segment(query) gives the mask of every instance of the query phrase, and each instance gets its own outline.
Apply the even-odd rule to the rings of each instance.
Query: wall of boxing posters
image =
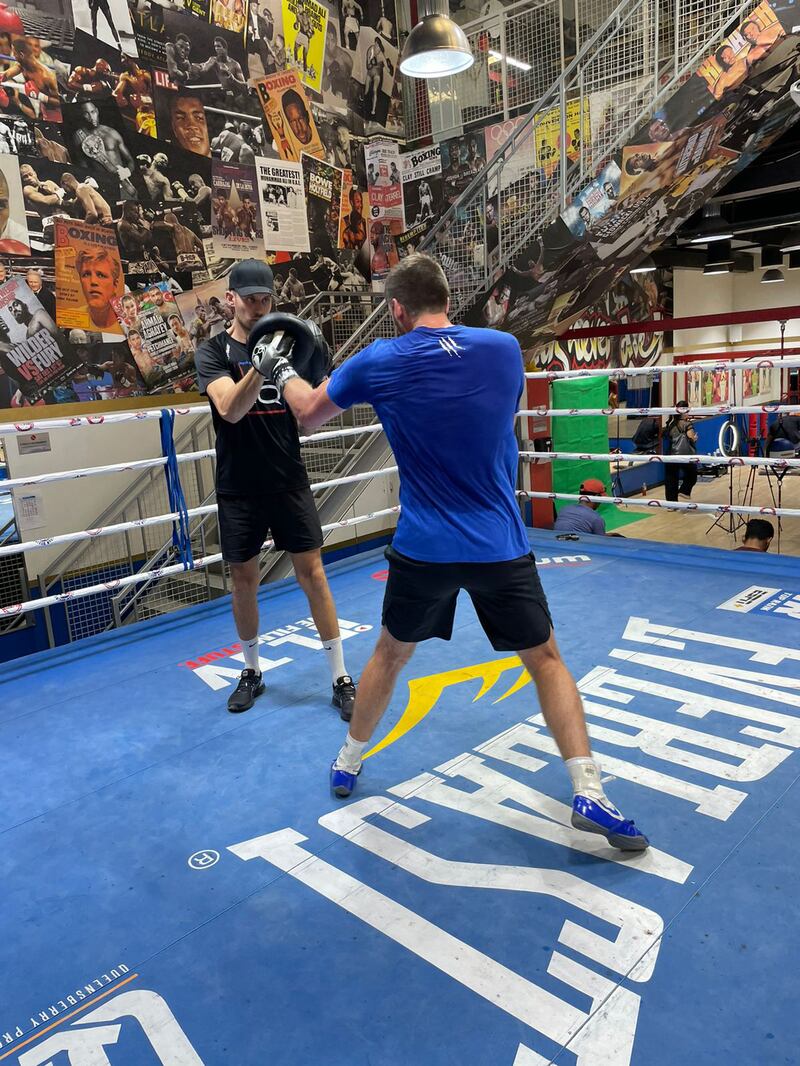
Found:
[[[402,138],[395,0],[196,0],[29,0],[0,10],[0,411],[38,405],[111,401],[123,407],[130,398],[195,392],[194,351],[198,344],[230,324],[226,277],[236,260],[251,256],[268,259],[274,266],[278,306],[296,310],[316,291],[368,289],[372,254],[365,148],[372,137]]]
[[[194,348],[229,324],[226,275],[238,258],[257,255],[273,263],[278,307],[297,311],[316,291],[380,289],[390,266],[419,247],[434,223],[517,128],[519,119],[473,127],[443,142],[406,149],[398,74],[398,33],[393,0],[37,0],[0,11],[0,412],[33,405],[75,404],[194,392]],[[569,323],[619,321],[663,305],[667,289],[659,279],[632,281],[625,271],[646,247],[654,247],[799,116],[787,91],[800,72],[792,0],[763,0],[698,69],[529,246],[469,313],[468,321],[510,330],[546,365],[594,365],[617,361],[644,365],[659,356],[653,345],[575,346],[556,339]],[[529,213],[544,188],[558,180],[563,157],[573,161],[603,121],[606,92],[569,104],[565,146],[557,113],[545,115],[487,200],[484,218],[462,211],[436,239],[439,258],[474,262],[476,277],[497,255],[500,212]]]

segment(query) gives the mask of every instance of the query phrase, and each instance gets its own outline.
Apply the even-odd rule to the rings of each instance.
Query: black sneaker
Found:
[[[240,713],[252,707],[257,697],[265,691],[265,686],[261,674],[248,668],[243,670],[237,687],[228,699],[227,708],[230,713]]]
[[[351,720],[356,696],[356,687],[352,678],[348,675],[343,675],[337,680],[333,686],[332,705],[339,709],[340,716],[343,721],[348,722]]]

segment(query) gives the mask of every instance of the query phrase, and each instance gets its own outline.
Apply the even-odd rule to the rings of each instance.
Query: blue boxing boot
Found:
[[[337,768],[336,761],[331,765],[330,778],[330,785],[332,793],[340,798],[348,798],[352,793],[356,784],[357,778],[361,771],[361,767],[355,772],[349,772],[346,770]]]
[[[624,819],[621,814],[607,799],[592,798],[581,794],[576,794],[573,799],[571,822],[574,828],[590,832],[604,835],[612,846],[622,850],[633,851],[643,851],[649,847],[649,839],[640,832],[633,821]]]
[[[566,760],[566,765],[571,777],[575,794],[573,800],[571,822],[574,828],[605,836],[613,847],[628,851],[645,851],[649,846],[649,840],[636,826],[632,820],[627,820],[605,795],[601,784],[599,768],[592,757],[581,757]]]
[[[361,771],[361,757],[367,742],[356,741],[348,732],[345,742],[331,767],[330,774],[330,786],[333,794],[340,798],[348,798],[352,793],[355,787],[357,778]]]

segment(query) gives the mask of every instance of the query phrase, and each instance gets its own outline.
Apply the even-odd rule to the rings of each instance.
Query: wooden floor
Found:
[[[625,526],[621,531],[625,537],[631,538],[725,548],[734,548],[742,544],[743,526],[737,529],[734,536],[730,532],[731,516],[723,516],[718,524],[710,528],[717,516],[710,514],[659,511],[651,514],[644,520]],[[729,503],[729,478],[732,478],[733,503],[757,506],[775,506],[778,490],[776,479],[756,472],[752,480],[752,500],[748,480],[749,470],[739,468],[708,481],[698,481],[692,493],[692,500],[701,503]],[[800,518],[782,518],[780,537],[780,554],[800,556]],[[786,474],[782,486],[781,503],[783,507],[800,509],[800,472]],[[647,498],[664,500],[664,491],[662,487],[648,489]],[[764,515],[776,527],[776,537],[770,549],[771,554],[778,552],[777,537],[778,519]],[[738,524],[734,515],[734,527]]]

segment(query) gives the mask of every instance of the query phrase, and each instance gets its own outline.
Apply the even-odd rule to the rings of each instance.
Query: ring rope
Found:
[[[697,454],[684,456],[654,454],[640,455],[633,453],[587,453],[519,451],[520,458],[529,460],[532,465],[536,465],[536,460],[589,460],[607,462],[622,466],[628,463],[639,466],[657,462],[680,465],[708,465],[734,467],[749,466],[785,469],[800,467],[800,458],[788,459],[778,459],[732,455],[725,457],[714,455]]]
[[[71,591],[31,600],[0,608],[0,617],[14,616],[72,600],[110,591],[115,591],[127,586],[185,572],[182,564],[173,564],[166,567],[137,573],[129,576]],[[345,519],[321,526],[323,533],[400,512],[399,505],[349,519]],[[222,561],[221,552],[194,561],[191,570],[202,569]],[[274,543],[270,539],[262,546],[262,550],[272,548]]]
[[[703,513],[765,515],[781,517],[800,517],[800,509],[748,506],[740,505],[688,503],[655,499],[629,498],[546,492],[537,492],[517,490],[517,496],[534,499],[565,500],[584,502],[610,503],[618,506],[690,511]]]
[[[608,416],[623,416],[672,415],[680,413],[686,417],[709,416],[725,414],[800,414],[800,404],[790,404],[769,403],[750,407],[722,405],[694,407],[679,412],[676,407],[629,408],[551,409],[544,406],[532,409],[521,409],[516,413],[521,417]]]
[[[19,553],[47,548],[58,545],[78,542],[121,533],[131,529],[144,528],[162,523],[178,521],[181,516],[181,511],[173,511],[169,513],[124,522],[88,530],[82,530],[0,547],[0,557]],[[394,466],[323,482],[315,483],[310,486],[311,492],[342,484],[350,484],[397,473],[398,468]],[[204,516],[217,512],[218,508],[216,504],[212,504],[189,509],[185,512],[188,518]]]
[[[735,371],[751,369],[775,369],[800,367],[800,357],[780,358],[779,351],[774,353],[766,352],[757,360],[752,359],[726,362],[704,362],[665,364],[653,364],[647,367],[605,368],[580,369],[561,371],[537,371],[524,373],[527,380],[555,380],[602,376],[621,379],[657,373],[677,373],[699,371]]]

